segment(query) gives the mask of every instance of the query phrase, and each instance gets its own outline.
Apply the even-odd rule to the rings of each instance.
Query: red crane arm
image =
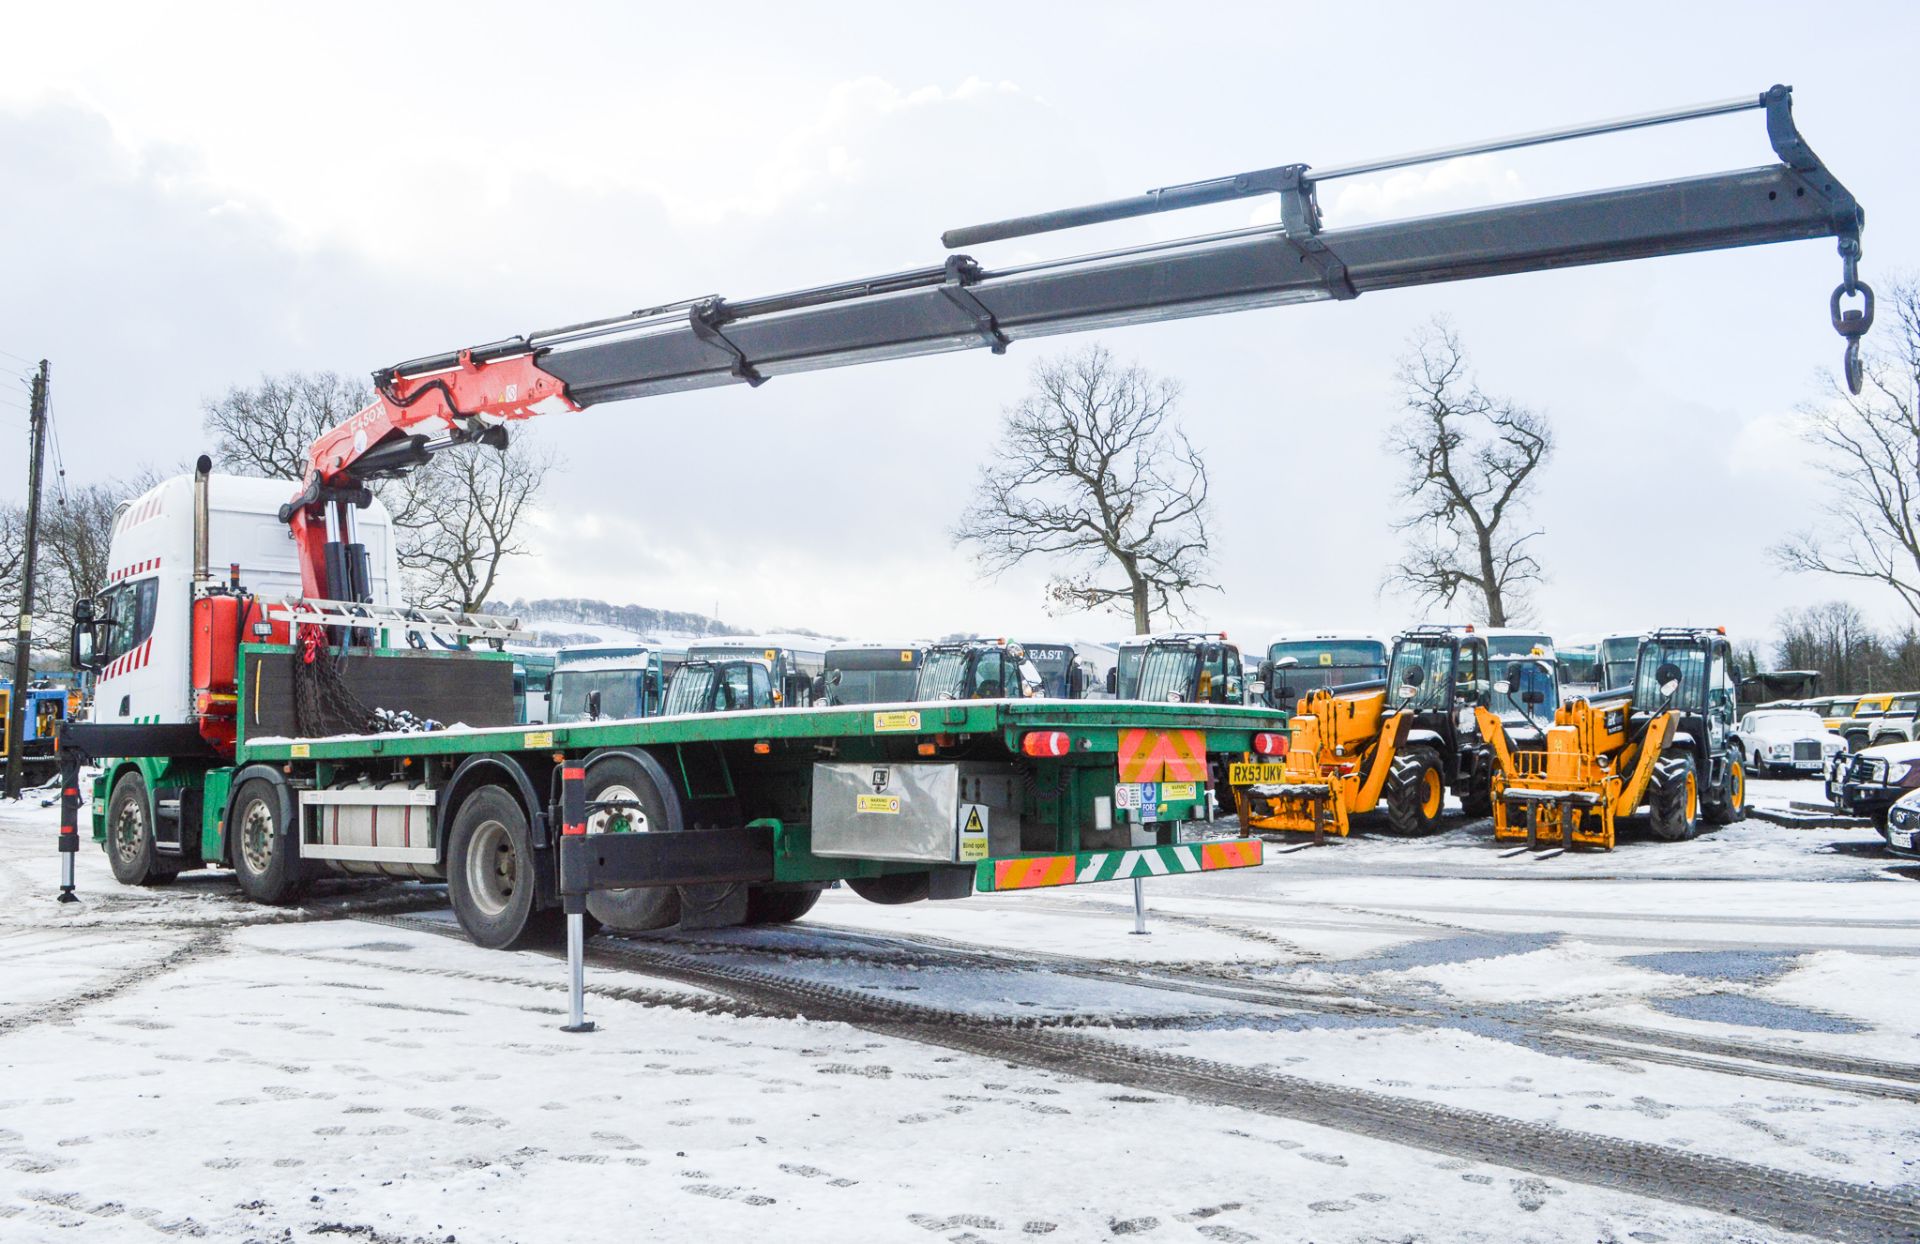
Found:
[[[484,347],[448,356],[445,367],[403,375],[390,371],[377,376],[378,398],[342,423],[322,434],[309,449],[307,475],[301,494],[281,510],[298,548],[303,594],[311,598],[364,599],[365,557],[353,535],[353,510],[367,501],[366,481],[396,476],[425,461],[435,450],[460,442],[482,442],[505,448],[504,423],[580,409],[563,382],[538,366],[538,352],[523,347],[514,353],[491,353]]]

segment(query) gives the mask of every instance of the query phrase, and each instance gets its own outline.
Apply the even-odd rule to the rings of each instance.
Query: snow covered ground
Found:
[[[246,906],[223,874],[192,875],[163,890],[119,889],[90,845],[79,855],[81,904],[55,905],[54,810],[0,806],[0,1241],[95,1239],[546,1241],[762,1236],[787,1240],[1465,1240],[1750,1240],[1911,1237],[1899,1216],[1920,1194],[1920,865],[1883,856],[1869,826],[1789,827],[1754,818],[1681,845],[1630,837],[1614,853],[1515,854],[1478,821],[1417,842],[1365,834],[1318,848],[1276,844],[1262,869],[1152,883],[1148,937],[1131,937],[1130,891],[1110,885],[884,909],[834,890],[801,925],[598,940],[588,1008],[600,1032],[562,1035],[564,967],[549,955],[486,953],[451,936],[434,887],[337,882],[289,911]],[[648,968],[659,957],[871,1001],[875,1021],[819,1018]],[[1786,1210],[1723,1212],[1721,1162],[1784,1171]],[[1123,1059],[1065,1064],[1020,1052],[1023,1038],[1082,1041]],[[1819,797],[1814,783],[1755,783],[1755,799],[1772,808]],[[1486,1159],[1503,1135],[1528,1137],[1541,1161]],[[1011,1039],[992,1057],[955,1036],[962,1029]],[[1162,1064],[1194,1073],[1144,1090],[1136,1082]],[[1186,1090],[1211,1075],[1224,1091]]]

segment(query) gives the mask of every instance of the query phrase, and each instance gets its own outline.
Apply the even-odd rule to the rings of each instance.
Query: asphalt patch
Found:
[[[1850,1034],[1868,1031],[1866,1025],[1830,1013],[1728,993],[1711,993],[1685,997],[1652,999],[1654,1008],[1681,1018],[1740,1026],[1799,1032]]]
[[[1779,978],[1794,967],[1801,953],[1796,951],[1731,949],[1665,952],[1627,957],[1626,961],[1657,972],[1688,977],[1742,983],[1767,983]]]

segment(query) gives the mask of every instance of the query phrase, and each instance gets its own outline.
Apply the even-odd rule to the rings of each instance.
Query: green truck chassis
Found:
[[[76,767],[83,755],[99,758],[91,829],[123,882],[156,882],[193,867],[231,866],[250,897],[284,902],[319,871],[446,879],[461,923],[482,944],[506,946],[558,931],[562,774],[583,772],[593,833],[609,834],[589,888],[625,891],[639,885],[680,887],[683,924],[793,919],[827,883],[847,881],[866,897],[885,902],[1254,866],[1262,860],[1257,840],[1200,841],[1210,790],[1261,732],[1283,728],[1284,716],[1263,708],[1106,701],[1004,700],[756,711],[534,727],[508,726],[303,738],[248,735],[264,686],[286,695],[283,665],[300,659],[291,646],[245,645],[241,673],[239,738],[230,760],[193,745],[193,727],[74,726],[63,744]],[[488,654],[364,653],[411,677],[421,668],[470,685]]]

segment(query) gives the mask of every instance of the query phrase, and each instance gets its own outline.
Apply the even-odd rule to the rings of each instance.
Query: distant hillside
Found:
[[[695,612],[658,609],[642,605],[618,605],[596,599],[578,598],[516,599],[487,610],[519,618],[534,634],[538,647],[552,648],[641,637],[684,639],[757,633]],[[790,634],[817,635],[814,631],[791,627],[768,628]]]

